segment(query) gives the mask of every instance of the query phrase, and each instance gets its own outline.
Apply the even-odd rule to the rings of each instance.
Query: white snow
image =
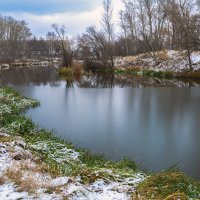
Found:
[[[53,187],[62,186],[68,184],[68,183],[71,179],[68,177],[59,177],[57,178],[56,178],[50,181],[52,182],[49,184]]]
[[[79,153],[70,148],[66,148],[66,146],[59,143],[58,143],[51,141],[44,141],[42,142],[38,142],[34,145],[32,145],[33,148],[37,150],[43,151],[44,153],[48,153],[48,156],[55,160],[55,161],[59,163],[66,162],[71,161],[69,160],[74,160],[79,161],[78,156],[79,158]]]
[[[13,183],[7,183],[3,185],[0,185],[0,199],[3,200],[13,200],[24,199],[28,200],[29,199],[34,199],[30,197],[29,196],[27,192],[18,192],[14,191],[16,190],[16,185],[15,187]]]
[[[194,53],[191,55],[191,59],[193,64],[196,64],[200,63],[200,55],[196,53]]]
[[[119,67],[123,67],[125,68],[129,66],[138,66],[143,68],[146,69],[161,71],[168,71],[181,72],[189,70],[189,64],[187,55],[186,51],[178,51],[170,50],[166,52],[168,57],[164,60],[161,60],[158,55],[157,58],[159,62],[157,64],[148,54],[146,55],[142,54],[137,56],[119,57],[115,57],[115,66],[119,68]],[[200,52],[193,52],[191,55],[192,67],[193,71],[199,71],[200,69]],[[160,53],[161,52],[157,52],[156,54]]]
[[[8,168],[10,164],[12,159],[10,157],[7,151],[6,147],[7,146],[1,143],[0,144],[0,176],[2,175],[4,171]]]
[[[87,185],[81,185],[83,184],[77,182],[74,184],[70,184],[66,192],[66,193],[70,198],[68,199],[73,200],[123,200],[129,200],[131,195],[135,190],[136,185],[143,180],[144,180],[144,175],[143,175],[139,173],[132,177],[133,178],[128,178],[122,179],[119,181],[112,181],[98,180],[91,184]]]
[[[106,173],[115,179],[111,180],[105,177],[101,178],[90,184],[83,184],[80,176],[76,177],[60,177],[52,178],[50,174],[38,171],[33,171],[38,167],[33,156],[30,151],[23,149],[27,145],[19,136],[16,140],[8,142],[0,143],[0,175],[5,178],[5,180],[0,187],[0,200],[12,200],[23,199],[27,200],[31,199],[54,200],[58,200],[63,199],[63,196],[65,196],[70,200],[128,200],[134,191],[137,184],[143,180],[144,180],[145,176],[141,173],[137,173],[131,177],[125,174],[123,176],[115,174],[112,170],[108,169],[104,169],[96,171],[95,170],[93,174]],[[27,192],[18,192],[20,187],[10,180],[5,173],[8,169],[10,169],[22,172],[22,181],[25,180],[26,181],[30,179],[33,183],[37,183],[37,187],[35,188],[35,192],[30,194]],[[68,149],[60,144],[55,144],[55,146],[47,142],[42,145],[41,143],[33,147],[47,150],[58,147],[59,151],[55,152],[54,156],[58,156],[59,160],[65,157],[65,155],[67,159],[78,159],[79,153],[71,149]],[[57,188],[61,191],[57,194],[54,192],[51,194],[47,193],[48,188]],[[11,137],[6,134],[0,133],[0,137]],[[17,156],[21,156],[19,160],[13,159]]]

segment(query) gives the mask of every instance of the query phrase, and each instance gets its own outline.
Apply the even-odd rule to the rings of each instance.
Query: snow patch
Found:
[[[8,168],[10,164],[12,159],[11,159],[7,150],[6,145],[5,145],[1,143],[0,144],[0,177],[4,172],[7,168]]]
[[[71,178],[67,177],[59,177],[57,178],[56,178],[52,180],[51,181],[50,185],[53,187],[62,186],[68,184],[70,182]]]
[[[88,185],[84,185],[80,183],[76,182],[75,184],[70,184],[66,192],[66,193],[69,197],[70,200],[121,200],[129,200],[132,194],[135,190],[137,184],[144,180],[144,175],[140,173],[139,173],[134,176],[130,178],[123,178],[119,181],[98,180],[93,183]]]
[[[195,53],[194,52],[191,56],[191,59],[193,64],[197,64],[200,63],[200,55]]]
[[[54,142],[50,141],[41,141],[43,142],[38,142],[34,145],[31,146],[36,150],[39,150],[47,154],[48,154],[49,157],[53,159],[57,162],[60,163],[65,162],[69,162],[71,160],[75,160],[79,161],[78,156],[79,158],[79,153],[70,148],[66,148],[66,146],[59,143]]]
[[[29,199],[34,199],[30,197],[29,196],[27,192],[16,192],[15,189],[16,191],[16,187],[15,185],[11,183],[6,183],[8,184],[1,185],[0,188],[0,199],[5,200],[13,200],[24,199],[28,200]]]

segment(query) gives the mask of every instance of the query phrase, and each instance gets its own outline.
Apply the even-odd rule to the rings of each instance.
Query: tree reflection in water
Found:
[[[77,85],[78,87],[83,88],[114,88],[116,84],[115,82],[115,78],[114,73],[98,73],[91,75],[82,77],[82,78],[77,81],[76,79]]]
[[[52,67],[32,67],[30,68],[17,68],[9,70],[4,71],[0,71],[0,83],[4,85],[13,86],[11,85],[37,86],[44,85],[44,86],[48,85],[52,87],[61,87],[64,82],[65,87],[68,88],[78,87],[83,88],[112,88],[116,87],[121,88],[130,88],[151,87],[200,87],[200,79],[194,80],[195,79],[190,80],[186,79],[161,79],[153,77],[146,77],[129,75],[125,74],[103,73],[90,73],[87,75],[81,76],[77,76],[73,78],[67,78],[59,77],[56,68]]]
[[[74,80],[70,78],[68,79],[66,79],[66,88],[74,88]]]

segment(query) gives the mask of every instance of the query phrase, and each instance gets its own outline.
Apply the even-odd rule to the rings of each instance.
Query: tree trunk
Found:
[[[188,60],[190,71],[192,71],[192,66],[191,53],[189,49],[187,51]]]

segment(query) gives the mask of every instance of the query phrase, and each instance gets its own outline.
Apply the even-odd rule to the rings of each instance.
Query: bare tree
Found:
[[[123,31],[125,44],[126,52],[127,57],[129,54],[128,42],[127,38],[128,34],[127,31],[127,27],[125,17],[124,15],[126,14],[122,11],[119,12],[120,22],[120,26]]]
[[[110,59],[112,69],[114,66],[114,58],[113,60],[114,52],[113,40],[114,34],[114,27],[113,18],[112,20],[113,16],[112,0],[104,0],[103,2],[103,6],[104,10],[102,18],[102,25],[107,37],[108,42],[107,49],[108,47],[108,52]]]
[[[183,51],[187,52],[188,62],[191,70],[192,68],[192,64],[191,53],[195,50],[200,50],[200,13],[195,7],[200,6],[200,0],[123,0],[124,8],[119,14],[120,25],[122,32],[118,37],[114,38],[113,33],[113,21],[112,19],[113,13],[111,0],[104,0],[104,10],[102,19],[103,33],[97,30],[93,27],[88,28],[86,33],[81,37],[79,38],[80,44],[84,53],[90,55],[89,57],[101,61],[103,64],[107,58],[112,67],[114,66],[113,57],[117,55],[120,56],[133,55],[139,53],[150,53],[154,59],[156,64],[160,61],[157,57],[157,51],[161,51],[165,49],[170,49]]]
[[[191,71],[192,69],[192,64],[191,53],[195,50],[197,49],[197,44],[199,41],[198,37],[199,31],[199,27],[198,16],[194,14],[194,1],[188,0],[179,0],[175,1],[168,1],[167,13],[170,20],[171,20],[173,36],[172,34],[172,43],[175,43],[177,47],[181,49],[186,50],[188,59],[188,63],[190,68]]]
[[[72,65],[73,51],[71,49],[70,43],[68,39],[66,38],[65,33],[65,28],[63,24],[60,28],[58,24],[52,24],[52,28],[53,28],[55,32],[57,37],[60,42],[61,47],[62,51],[63,59],[63,63],[65,66],[66,67],[71,67]]]
[[[87,28],[86,33],[85,33],[80,37],[79,35],[78,40],[78,44],[79,50],[81,53],[84,60],[88,62],[92,62],[94,64],[102,65],[106,65],[107,63],[107,44],[104,33],[101,31],[97,31],[95,26],[91,26]]]
[[[46,36],[46,37],[48,44],[49,54],[50,56],[54,56],[56,52],[56,42],[57,38],[54,32],[48,32]]]
[[[24,56],[27,48],[27,43],[31,36],[31,34],[30,30],[27,26],[27,23],[24,21],[18,21],[14,19],[11,17],[6,17],[0,16],[0,55],[1,61],[11,62],[18,58],[20,58]]]

